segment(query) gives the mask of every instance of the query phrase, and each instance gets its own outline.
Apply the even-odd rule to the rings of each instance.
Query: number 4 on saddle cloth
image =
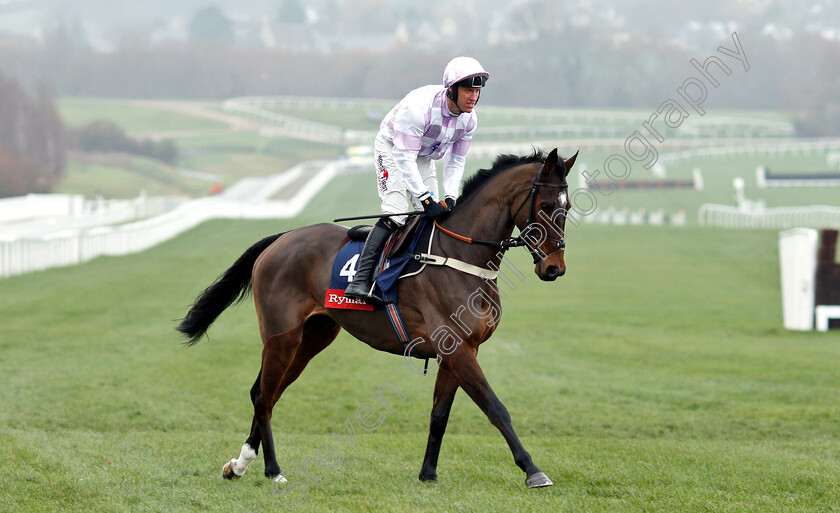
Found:
[[[386,301],[386,305],[375,307],[381,309],[397,304],[397,283],[399,279],[419,274],[427,265],[415,259],[414,255],[417,251],[428,253],[431,246],[431,237],[433,225],[424,215],[413,218],[401,229],[392,234],[386,244],[373,278]],[[329,288],[326,292],[325,303],[326,308],[372,311],[376,308],[360,299],[344,298],[344,291],[355,275],[359,258],[369,227],[357,226],[348,231],[349,240],[338,252],[333,263]]]

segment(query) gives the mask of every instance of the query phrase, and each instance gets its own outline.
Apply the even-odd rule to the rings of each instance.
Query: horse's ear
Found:
[[[558,152],[556,147],[547,156],[540,175],[540,181],[546,181],[555,171],[557,167],[558,159]]]
[[[567,174],[567,177],[569,173],[575,162],[576,158],[579,153],[579,149],[573,156],[565,161],[566,176]]]

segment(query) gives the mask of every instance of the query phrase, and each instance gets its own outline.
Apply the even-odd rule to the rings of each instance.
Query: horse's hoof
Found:
[[[233,464],[237,459],[232,459],[223,466],[223,470],[222,477],[230,480],[234,479],[238,479],[240,476],[236,474],[233,470]]]
[[[530,488],[535,488],[551,486],[554,484],[542,471],[534,473],[526,478],[526,485]]]
[[[428,475],[420,474],[418,479],[422,482],[425,482],[436,483],[438,479],[436,474],[430,474]]]
[[[281,474],[277,474],[277,475],[271,478],[275,483],[283,484],[288,482],[286,478]]]

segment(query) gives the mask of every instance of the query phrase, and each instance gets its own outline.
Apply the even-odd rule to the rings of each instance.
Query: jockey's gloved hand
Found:
[[[434,219],[438,218],[444,214],[449,212],[449,209],[440,203],[435,201],[431,194],[427,193],[418,199],[423,207],[425,213],[429,218]]]
[[[456,199],[452,197],[445,197],[445,202],[447,206],[450,210],[454,207],[456,203]]]

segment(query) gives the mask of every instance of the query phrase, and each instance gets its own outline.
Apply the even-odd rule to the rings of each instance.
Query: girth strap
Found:
[[[452,258],[422,253],[412,255],[414,259],[424,264],[446,266],[468,274],[470,274],[485,279],[495,280],[498,276],[498,272],[491,269],[487,269]]]
[[[403,322],[397,305],[393,303],[387,303],[385,306],[385,310],[392,327],[403,349],[404,356],[411,356],[412,351],[409,338],[408,331]],[[428,366],[429,358],[425,358],[424,372],[424,376],[428,374]]]

